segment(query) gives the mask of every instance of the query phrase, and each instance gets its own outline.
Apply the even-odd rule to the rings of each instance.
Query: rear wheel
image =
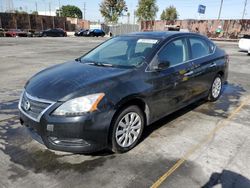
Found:
[[[208,100],[212,102],[218,100],[219,96],[220,97],[222,90],[222,78],[220,74],[217,74],[213,81],[209,92],[208,99]]]
[[[119,153],[125,152],[130,150],[131,149],[136,146],[136,145],[140,139],[144,128],[144,117],[143,113],[138,106],[130,106],[121,110],[117,116],[116,117],[114,123],[112,127],[112,133],[111,137],[112,143],[112,151]]]

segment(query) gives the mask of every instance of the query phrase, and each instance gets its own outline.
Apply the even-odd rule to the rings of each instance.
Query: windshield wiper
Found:
[[[111,67],[113,67],[113,65],[105,62],[99,62],[93,61],[90,61],[86,62],[86,64],[98,66]]]

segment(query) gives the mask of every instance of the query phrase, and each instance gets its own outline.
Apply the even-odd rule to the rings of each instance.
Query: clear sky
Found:
[[[179,19],[200,19],[198,18],[206,19],[217,19],[220,5],[220,0],[157,0],[157,4],[159,8],[157,15],[157,19],[160,19],[160,15],[163,9],[170,5],[174,5],[179,13]],[[84,2],[86,3],[86,19],[93,21],[99,21],[97,20],[103,21],[103,19],[99,12],[99,5],[102,0],[67,0],[69,1],[64,0],[13,0],[14,8],[19,9],[21,6],[23,10],[30,12],[36,9],[35,2],[37,2],[38,10],[40,12],[49,14],[49,3],[51,6],[52,14],[59,6],[59,1],[61,5],[65,5],[69,4],[77,6],[83,10]],[[221,16],[222,19],[238,19],[242,17],[244,4],[245,0],[224,0]],[[131,23],[133,20],[133,13],[138,3],[138,0],[126,0],[127,5],[130,13],[131,13]],[[198,6],[200,4],[207,6],[205,15],[199,16],[197,12]],[[248,4],[246,8],[246,13],[245,18],[250,19],[250,0],[248,0]],[[5,10],[6,4],[5,6],[7,0],[0,0],[0,11]],[[127,17],[119,20],[127,20]]]

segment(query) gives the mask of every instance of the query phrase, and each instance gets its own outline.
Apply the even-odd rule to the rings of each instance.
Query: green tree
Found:
[[[154,20],[156,18],[156,14],[158,11],[158,6],[156,4],[156,0],[139,0],[138,5],[138,7],[136,11],[136,16],[138,17],[138,21]]]
[[[161,15],[161,20],[174,20],[178,19],[178,13],[175,7],[174,6],[170,6],[168,7],[164,10],[163,11]]]
[[[61,15],[63,17],[80,18],[81,20],[82,16],[82,11],[80,10],[81,9],[73,5],[65,5],[67,6],[62,6],[58,11],[57,9],[56,14],[57,16]],[[60,15],[59,13],[60,11]]]
[[[38,15],[38,11],[32,11],[32,13],[30,14],[34,15]]]
[[[100,5],[100,9],[99,9],[101,14],[104,18],[106,22],[108,22],[117,23],[119,18],[119,17],[123,15],[123,12],[127,12],[128,9],[126,4],[125,0],[103,0]]]

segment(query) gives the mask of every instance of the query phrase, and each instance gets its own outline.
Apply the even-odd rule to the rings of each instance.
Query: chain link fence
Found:
[[[139,32],[140,30],[140,29],[139,25],[135,24],[119,24],[115,25],[102,25],[102,29],[106,32],[104,33],[111,34],[113,36],[125,34],[133,32]]]

